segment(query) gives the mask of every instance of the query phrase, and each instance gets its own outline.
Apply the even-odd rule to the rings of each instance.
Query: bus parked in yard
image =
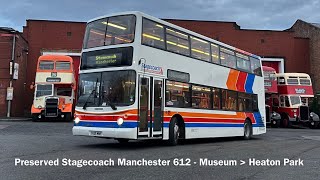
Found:
[[[33,120],[39,120],[49,118],[53,118],[57,119],[61,118],[68,121],[72,120],[74,105],[74,100],[76,84],[74,73],[73,62],[72,58],[68,56],[56,55],[41,55],[38,60],[36,75],[34,85],[32,88],[36,88],[35,89],[33,104],[31,108],[31,112]]]
[[[176,145],[180,139],[238,136],[242,136],[246,139],[250,139],[252,135],[262,134],[266,132],[264,91],[263,87],[264,81],[262,75],[261,62],[260,57],[153,17],[139,12],[127,12],[95,18],[87,23],[82,52],[78,91],[78,100],[75,110],[75,117],[73,131],[74,135],[101,137],[116,139],[120,142],[126,142],[131,139],[135,140],[144,139],[159,139],[168,140],[169,144]]]
[[[288,127],[295,124],[301,124],[306,125],[312,127],[317,127],[319,124],[319,118],[317,114],[310,112],[309,105],[309,101],[314,97],[311,79],[309,75],[305,73],[281,73],[276,75],[277,77],[279,96],[273,98],[273,106],[278,109],[277,112],[281,114],[282,124],[283,127]]]
[[[278,88],[276,75],[276,71],[274,68],[266,66],[262,66],[264,79],[265,96],[266,112],[266,123],[270,125],[272,127],[279,127],[280,125],[281,118],[280,114],[276,112],[278,110],[274,108],[273,107],[272,100],[273,98],[278,96]]]

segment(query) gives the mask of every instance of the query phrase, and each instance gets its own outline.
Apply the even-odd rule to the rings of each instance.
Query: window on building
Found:
[[[219,46],[215,44],[211,44],[211,50],[212,62],[218,64],[220,64],[219,50]]]
[[[234,52],[231,50],[229,50],[224,48],[220,48],[221,62],[222,65],[232,68],[236,68],[236,59],[234,55]]]
[[[237,109],[237,92],[235,91],[226,90],[222,90],[222,109],[225,110],[229,110],[236,111]]]
[[[151,46],[162,49],[165,49],[164,34],[164,27],[161,25],[152,21],[145,19],[143,19],[142,45],[143,44]]]
[[[167,28],[166,31],[166,38],[167,50],[181,54],[190,56],[189,42],[188,35],[185,34],[169,28]]]
[[[221,109],[221,94],[220,89],[216,88],[212,88],[213,104],[213,109]]]
[[[192,107],[196,108],[207,109],[211,109],[211,105],[210,101],[211,97],[211,92],[210,88],[206,87],[198,86],[194,86],[193,84],[192,89]]]
[[[203,60],[208,61],[210,61],[210,43],[208,43],[208,42],[195,37],[191,37],[191,49],[192,57]]]
[[[171,81],[167,81],[166,84],[166,106],[173,107],[190,107],[190,99],[191,101],[190,94],[190,85],[186,83],[177,82]]]
[[[261,67],[260,60],[256,58],[250,57],[251,68],[251,72],[259,76],[262,76],[262,72]]]
[[[53,61],[43,60],[44,61],[40,61],[39,65],[39,69],[42,70],[53,70],[54,68],[54,62]]]
[[[249,57],[245,55],[238,53],[236,53],[237,61],[237,67],[238,69],[243,70],[249,72],[250,72],[250,64]]]
[[[71,65],[70,62],[56,62],[56,70],[70,70],[71,69]]]
[[[252,111],[252,104],[253,106],[252,98],[251,94],[243,93],[244,92],[239,92],[238,95],[238,110],[241,111],[246,111],[244,112]]]

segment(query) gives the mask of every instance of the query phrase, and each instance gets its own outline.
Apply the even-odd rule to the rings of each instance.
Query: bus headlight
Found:
[[[78,117],[77,116],[74,120],[75,124],[78,124],[80,122],[80,118]]]
[[[297,117],[297,115],[298,114],[294,113],[294,117]]]
[[[120,127],[122,125],[124,121],[123,118],[122,119],[121,117],[117,119],[117,123]]]

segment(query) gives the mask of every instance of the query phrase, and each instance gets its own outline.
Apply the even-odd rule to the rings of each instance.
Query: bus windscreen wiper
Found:
[[[105,97],[107,101],[106,103],[110,105],[110,106],[113,110],[117,110],[117,107],[112,103],[108,97],[109,96],[105,96],[106,91],[103,92],[103,97]]]
[[[86,109],[88,101],[93,93],[97,92],[96,91],[98,80],[98,78],[97,78],[94,89],[92,90],[85,102],[83,106],[83,109]]]

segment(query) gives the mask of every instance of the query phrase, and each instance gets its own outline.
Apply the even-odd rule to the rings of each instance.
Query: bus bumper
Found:
[[[97,137],[112,138],[116,139],[118,138],[125,139],[137,139],[137,128],[106,128],[92,127],[74,126],[72,130],[74,136],[88,136]]]

